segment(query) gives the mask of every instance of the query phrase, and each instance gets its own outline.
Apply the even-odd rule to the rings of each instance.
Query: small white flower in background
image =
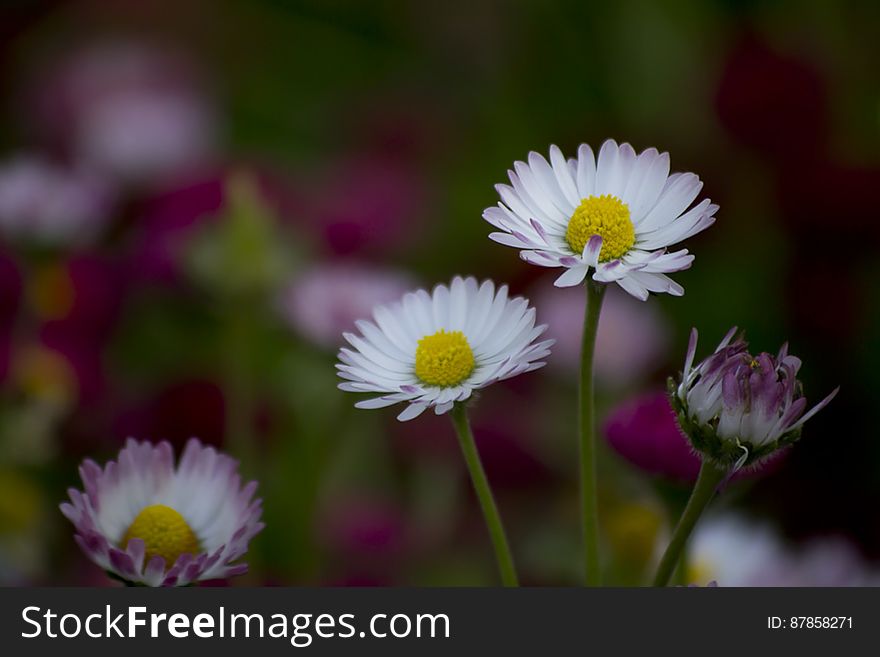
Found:
[[[89,459],[79,468],[86,492],[69,488],[71,503],[61,503],[61,511],[75,525],[77,542],[89,558],[102,568],[127,582],[152,586],[183,586],[196,581],[231,577],[247,572],[247,564],[234,562],[246,554],[249,542],[264,526],[260,521],[262,501],[253,497],[258,484],[251,482],[242,488],[235,460],[191,438],[176,468],[171,446],[166,441],[157,445],[129,440],[116,461],[109,461],[103,469]]]
[[[71,247],[85,245],[97,238],[109,218],[113,197],[111,190],[96,177],[86,172],[69,169],[51,162],[39,156],[22,154],[0,163],[0,235],[11,241],[53,247]]]
[[[765,352],[753,357],[748,351],[748,345],[741,336],[734,340],[737,329],[733,327],[712,354],[694,367],[697,338],[696,328],[692,330],[681,381],[677,384],[671,381],[672,401],[680,426],[696,450],[719,464],[727,467],[748,465],[799,439],[803,424],[829,403],[837,393],[837,388],[805,414],[807,402],[797,377],[801,360],[789,353],[786,343],[775,357]]]
[[[781,540],[770,525],[757,523],[739,515],[727,513],[708,517],[698,525],[689,544],[687,558],[686,583],[703,585],[715,580],[721,587],[754,586],[768,580],[785,560],[786,556]]]
[[[455,402],[465,401],[477,390],[496,382],[542,367],[553,340],[536,342],[548,327],[535,325],[535,311],[523,297],[509,298],[507,286],[497,288],[491,280],[479,284],[475,278],[455,277],[450,286],[438,285],[431,294],[422,289],[405,295],[399,302],[374,308],[373,321],[361,320],[355,323],[361,335],[346,333],[344,337],[354,349],[340,349],[338,371],[345,380],[338,388],[348,392],[379,393],[378,397],[356,403],[357,408],[379,408],[403,402],[409,405],[397,418],[402,421],[411,420],[430,407],[439,415],[451,410]]]
[[[79,157],[85,164],[112,177],[135,183],[157,180],[209,163],[216,149],[218,128],[214,110],[205,100],[191,93],[180,91],[139,90],[114,95],[96,106],[83,116],[78,127],[75,146]]]
[[[92,42],[64,53],[64,58],[54,62],[37,84],[30,121],[54,142],[61,143],[76,161],[100,172],[102,176],[121,183],[148,186],[160,185],[170,177],[214,164],[219,147],[221,124],[220,112],[199,71],[186,53],[162,44],[123,39]]]
[[[771,525],[728,512],[707,518],[697,526],[688,551],[687,583],[700,585],[714,580],[722,587],[770,586],[777,587],[834,586],[880,586],[880,570],[866,561],[853,543],[841,536],[815,537],[798,546],[788,545]]]
[[[668,321],[658,306],[653,304],[644,304],[618,289],[608,289],[603,302],[602,319],[598,328],[594,361],[596,379],[604,387],[619,388],[640,383],[657,366],[662,363],[669,348],[671,333]],[[579,370],[586,298],[581,289],[575,288],[558,289],[552,286],[552,279],[542,279],[529,293],[542,318],[548,325],[547,337],[557,340],[553,349],[554,357],[549,363],[549,368],[567,372],[576,377]]]
[[[669,173],[669,155],[650,148],[637,155],[629,144],[608,140],[602,145],[597,160],[588,144],[580,145],[576,159],[566,159],[556,146],[550,147],[550,162],[536,152],[529,153],[528,162],[515,162],[513,171],[508,172],[511,185],[496,185],[502,202],[483,212],[483,218],[502,232],[491,233],[490,238],[502,244],[521,249],[521,258],[533,264],[546,267],[562,267],[567,270],[555,281],[558,287],[578,286],[593,268],[593,280],[602,283],[616,283],[633,296],[645,301],[650,292],[683,295],[683,288],[665,274],[689,268],[694,258],[685,248],[668,254],[666,249],[713,225],[718,206],[705,199],[690,207],[702,188],[701,180],[693,173]]]
[[[319,264],[302,273],[295,275],[282,294],[279,310],[292,327],[306,338],[322,347],[337,347],[341,334],[354,328],[356,320],[369,315],[376,306],[400,299],[406,291],[412,288],[412,280],[404,273],[351,262]]]

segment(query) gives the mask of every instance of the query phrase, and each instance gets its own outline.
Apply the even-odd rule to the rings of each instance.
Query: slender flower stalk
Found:
[[[594,372],[594,353],[599,319],[605,288],[603,284],[588,283],[586,287],[587,301],[585,312],[581,359],[581,368],[579,397],[580,473],[582,528],[584,548],[585,581],[588,586],[599,586],[601,582],[599,551],[599,533],[596,464]]]
[[[496,503],[478,453],[469,422],[465,404],[456,403],[451,413],[453,422],[474,489],[479,501],[493,546],[503,585],[507,587],[518,587],[518,580],[511,552]]]
[[[710,502],[719,486],[729,471],[706,459],[702,465],[695,486],[659,565],[653,584],[658,587],[666,586],[674,570],[680,562],[687,542],[699,518]]]

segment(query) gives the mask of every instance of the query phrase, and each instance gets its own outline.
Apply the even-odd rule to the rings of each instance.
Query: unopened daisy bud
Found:
[[[787,352],[787,344],[774,356],[765,352],[752,357],[743,336],[734,339],[735,327],[726,335],[713,354],[695,366],[694,361],[697,339],[697,329],[692,330],[681,382],[670,381],[672,400],[680,425],[696,450],[722,468],[740,467],[750,465],[798,439],[804,423],[830,402],[837,392],[837,388],[805,414],[807,402],[797,375],[802,361]]]
[[[71,503],[61,503],[61,511],[75,525],[77,542],[90,559],[113,576],[129,583],[151,586],[182,586],[201,580],[226,578],[247,572],[247,563],[234,563],[247,552],[249,542],[262,528],[260,499],[253,499],[257,482],[241,486],[236,461],[193,439],[187,445],[176,468],[171,447],[166,441],[156,445],[129,440],[116,461],[109,461],[104,468],[87,459],[80,469],[86,492],[69,488]]]
[[[405,294],[401,301],[374,308],[373,321],[361,320],[355,323],[361,335],[343,334],[353,349],[343,348],[339,353],[338,373],[345,381],[338,387],[347,392],[377,393],[381,396],[356,403],[357,408],[379,408],[405,402],[409,405],[397,418],[402,421],[410,420],[431,407],[438,416],[451,410],[455,402],[464,402],[475,391],[496,382],[542,367],[553,340],[537,341],[548,327],[535,324],[536,312],[523,297],[508,298],[507,285],[497,288],[490,280],[479,284],[475,278],[455,277],[450,286],[438,285],[432,293],[422,290]]]

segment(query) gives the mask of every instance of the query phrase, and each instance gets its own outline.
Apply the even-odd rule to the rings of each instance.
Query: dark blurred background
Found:
[[[746,329],[755,351],[775,351],[785,339],[800,358],[806,396],[815,402],[839,384],[841,395],[805,427],[803,442],[762,471],[737,478],[695,538],[686,581],[737,584],[877,584],[880,571],[880,449],[873,412],[880,337],[877,194],[880,189],[880,3],[800,1],[566,2],[114,1],[7,1],[0,18],[0,584],[103,584],[105,577],[81,556],[57,507],[83,458],[111,459],[127,436],[181,443],[193,435],[240,457],[246,477],[259,479],[267,528],[252,544],[245,584],[490,584],[496,581],[488,542],[446,418],[427,417],[399,425],[390,411],[356,411],[353,397],[337,390],[333,364],[342,333],[377,304],[461,273],[493,278],[530,297],[559,342],[547,368],[486,390],[473,412],[477,441],[499,499],[525,583],[557,585],[580,581],[574,408],[582,294],[552,288],[553,273],[524,264],[514,251],[489,242],[482,214],[513,161],[557,143],[567,154],[610,137],[671,152],[673,170],[697,171],[720,210],[716,225],[685,245],[697,255],[693,268],[676,276],[687,295],[638,301],[612,294],[602,320],[598,361],[601,410],[611,443],[602,451],[601,494],[606,580],[623,585],[643,582],[686,496],[694,464],[657,394],[680,368],[690,326],[699,327],[703,354],[734,324]]]

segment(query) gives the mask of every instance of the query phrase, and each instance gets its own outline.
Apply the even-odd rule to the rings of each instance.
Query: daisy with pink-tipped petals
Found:
[[[84,461],[80,469],[85,491],[69,489],[70,503],[61,504],[61,511],[74,524],[76,541],[90,559],[114,577],[134,585],[159,586],[184,586],[197,581],[232,577],[247,572],[247,563],[235,563],[246,554],[249,542],[265,526],[260,521],[262,501],[255,497],[256,481],[242,487],[235,460],[193,439],[188,442],[177,466],[170,443],[153,444],[129,439],[116,460],[102,467],[91,460]]]
[[[519,249],[524,260],[535,265],[566,269],[555,282],[560,287],[579,285],[592,270],[592,279],[600,284],[615,283],[635,297],[645,301],[651,292],[681,296],[684,291],[668,274],[689,268],[694,258],[686,249],[668,250],[713,224],[718,207],[707,198],[695,203],[703,184],[695,173],[670,173],[670,156],[652,147],[638,154],[629,144],[607,139],[595,157],[591,147],[582,143],[575,158],[566,159],[558,147],[550,146],[550,160],[535,152],[530,153],[526,162],[517,161],[508,173],[510,183],[495,186],[501,198],[497,206],[486,209],[482,217],[499,230],[489,235],[494,241]]]

